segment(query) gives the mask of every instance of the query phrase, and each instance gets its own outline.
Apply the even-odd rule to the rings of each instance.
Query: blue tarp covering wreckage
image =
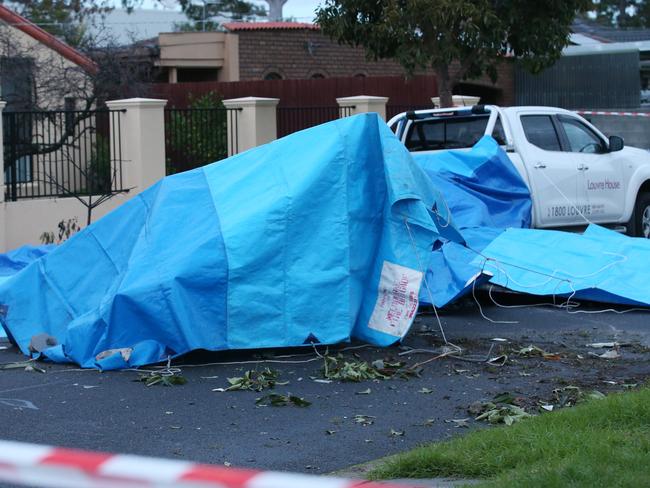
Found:
[[[24,268],[32,262],[43,256],[56,247],[53,245],[46,245],[38,246],[26,245],[5,254],[0,254],[0,280],[8,279],[11,276]]]
[[[647,276],[647,264],[650,257],[650,240],[642,238],[631,238],[608,229],[595,225],[589,225],[583,234],[575,234],[550,230],[538,231],[531,229],[507,229],[483,250],[482,255],[473,263],[494,275],[489,281],[512,290],[539,295],[557,296],[636,306],[650,306],[650,289]]]
[[[46,245],[38,246],[26,245],[5,254],[0,254],[0,285],[32,262],[38,259],[56,247],[53,245]],[[4,329],[0,326],[0,338],[7,337]]]
[[[431,183],[414,163],[407,151],[375,114],[345,119],[299,133],[202,168],[165,178],[18,273],[0,285],[0,320],[10,336],[27,355],[33,337],[45,333],[57,342],[41,352],[52,361],[73,361],[84,367],[114,369],[147,364],[196,349],[217,350],[293,346],[314,343],[331,344],[355,338],[380,345],[390,345],[407,333],[416,312],[422,275],[416,256],[427,256],[438,233],[430,212],[435,196]]]
[[[532,204],[528,188],[506,154],[492,137],[485,136],[469,151],[448,151],[433,153],[413,153],[413,159],[424,171],[438,193],[434,209],[439,211],[434,215],[440,228],[450,225],[460,234],[459,238],[440,239],[433,245],[433,252],[429,255],[426,274],[426,285],[420,295],[422,302],[441,307],[468,292],[481,272],[481,266],[474,261],[480,251],[506,228],[530,227]]]
[[[332,344],[354,338],[381,346],[391,345],[407,334],[420,302],[444,306],[491,277],[494,283],[527,293],[573,295],[603,301],[650,305],[650,295],[628,277],[650,253],[650,242],[630,238],[593,226],[583,235],[526,229],[530,224],[531,202],[527,187],[495,140],[485,136],[472,150],[411,155],[375,114],[347,118],[304,131],[200,169],[167,177],[42,257],[32,254],[25,269],[11,268],[0,258],[0,275],[11,276],[0,283],[0,323],[25,354],[39,354],[52,360],[107,370],[146,365],[196,349],[218,350]],[[558,271],[568,259],[573,260],[572,275]]]

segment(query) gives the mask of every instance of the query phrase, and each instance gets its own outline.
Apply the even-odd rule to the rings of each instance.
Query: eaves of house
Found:
[[[628,43],[650,41],[650,29],[646,28],[630,29],[615,28],[602,25],[592,20],[578,17],[573,23],[572,28],[572,33],[585,36],[601,43]]]

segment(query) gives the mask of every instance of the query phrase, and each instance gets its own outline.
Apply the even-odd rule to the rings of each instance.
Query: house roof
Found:
[[[650,29],[619,29],[602,25],[596,22],[583,18],[576,18],[572,26],[572,31],[576,34],[581,34],[606,44],[607,43],[650,41]]]
[[[0,4],[0,20],[5,22],[11,26],[20,30],[36,40],[82,68],[86,71],[92,74],[97,73],[98,67],[94,61],[80,52],[22,16],[5,7]]]
[[[266,30],[318,30],[320,29],[318,25],[310,23],[292,22],[231,22],[223,24],[223,27],[230,31]]]

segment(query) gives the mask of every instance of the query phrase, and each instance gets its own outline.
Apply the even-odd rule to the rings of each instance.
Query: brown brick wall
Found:
[[[309,79],[316,73],[328,78],[354,76],[360,73],[370,77],[381,76],[404,76],[404,70],[398,63],[389,60],[373,61],[367,60],[363,49],[337,44],[319,31],[309,30],[285,30],[276,29],[272,30],[261,30],[239,31],[240,80],[245,81],[262,80],[269,72],[275,72],[281,75],[283,79]],[[490,95],[486,102],[509,106],[514,104],[514,74],[513,63],[506,59],[498,68],[499,79],[494,85],[486,75],[479,79],[465,82],[455,92],[471,95]]]
[[[511,106],[515,104],[514,64],[512,60],[506,59],[497,66],[497,80],[494,84],[489,77],[485,75],[477,79],[463,81],[455,88],[454,93],[469,95],[479,95],[483,97],[481,103],[490,104],[495,104],[503,106]]]
[[[393,61],[372,62],[366,59],[363,49],[339,45],[318,31],[310,30],[281,30],[261,30],[239,31],[240,80],[260,80],[270,72],[277,72],[285,79],[301,79],[310,78],[317,73],[327,78],[353,76],[360,74],[368,76],[396,76],[403,75],[403,68]]]

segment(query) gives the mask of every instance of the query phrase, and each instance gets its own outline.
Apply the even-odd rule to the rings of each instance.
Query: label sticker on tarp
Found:
[[[378,297],[368,325],[369,328],[397,337],[402,337],[408,330],[418,309],[418,295],[423,275],[422,272],[386,261],[384,261],[378,288]]]

